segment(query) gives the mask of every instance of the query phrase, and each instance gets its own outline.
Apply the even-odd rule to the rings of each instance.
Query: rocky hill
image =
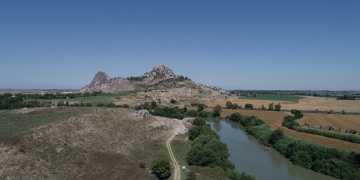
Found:
[[[171,69],[165,65],[158,64],[150,71],[141,76],[124,78],[119,77],[111,78],[104,72],[101,71],[96,74],[91,83],[81,89],[80,92],[89,92],[100,91],[108,93],[114,93],[133,90],[145,90],[157,88],[162,89],[171,89],[175,88],[186,89],[194,89],[197,93],[207,95],[226,94],[227,92],[217,87],[204,85],[193,82],[192,80],[184,76],[179,75],[175,75]]]

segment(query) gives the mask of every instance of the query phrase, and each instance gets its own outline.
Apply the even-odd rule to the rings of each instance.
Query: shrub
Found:
[[[294,116],[295,119],[301,119],[303,117],[303,113],[301,111],[294,109],[292,109],[291,112]]]
[[[276,131],[273,131],[269,138],[269,142],[270,144],[274,144],[279,140],[284,137],[284,134],[282,130],[278,129],[274,130]]]
[[[245,103],[245,108],[248,109],[254,110],[253,109],[253,105],[249,103],[247,103],[246,105]]]
[[[213,115],[212,113],[213,117],[219,117],[221,114],[221,106],[220,105],[216,105],[213,110]]]
[[[242,120],[242,115],[240,113],[236,112],[237,113],[232,113],[229,118],[229,120],[236,122],[240,122],[241,118]]]
[[[206,124],[205,120],[202,118],[199,117],[195,118],[195,119],[192,124],[196,126],[205,126]]]
[[[145,162],[141,161],[139,164],[139,167],[142,168],[146,168],[146,166]]]
[[[164,157],[159,157],[153,161],[152,166],[152,173],[156,175],[159,179],[168,179],[171,175],[170,167],[170,163],[168,159]]]

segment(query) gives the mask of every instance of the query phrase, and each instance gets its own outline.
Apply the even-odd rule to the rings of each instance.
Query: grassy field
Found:
[[[92,108],[71,107],[67,108],[55,108],[39,109],[27,114],[19,114],[16,110],[8,111],[0,111],[0,135],[1,139],[0,146],[0,179],[16,178],[17,179],[149,179],[153,179],[155,175],[149,174],[151,162],[158,154],[162,154],[166,152],[164,145],[165,141],[170,135],[171,128],[172,123],[165,119],[161,121],[153,118],[149,118],[142,120],[131,119],[127,116],[132,112],[126,109],[111,108]],[[146,163],[146,168],[140,168],[140,162]]]
[[[297,102],[304,97],[292,95],[284,95],[268,94],[259,94],[255,96],[257,97],[240,97],[240,99],[247,99],[262,100],[279,101],[286,101]]]
[[[0,134],[2,137],[7,136],[19,136],[27,132],[32,129],[45,124],[50,123],[62,121],[68,119],[73,116],[78,116],[87,113],[92,112],[93,108],[46,108],[42,109],[36,110],[32,112],[24,114],[22,113],[18,113],[19,110],[0,110]]]
[[[285,116],[291,114],[288,112],[284,112],[253,110],[236,110],[222,109],[221,116],[229,115],[235,112],[238,112],[244,116],[255,116],[261,119],[274,130],[280,128],[286,135],[297,138],[321,144],[328,146],[346,150],[351,151],[360,152],[360,144],[357,144],[335,139],[329,138],[322,136],[304,133],[298,132],[287,128],[282,126],[282,121]],[[317,115],[321,117],[325,116],[326,117],[332,117],[327,119],[317,120],[316,122],[323,124],[330,124],[334,127],[354,127],[351,129],[356,129],[360,127],[359,120],[360,117],[357,115],[343,115],[327,114],[323,114],[305,113],[304,118],[299,120],[300,125],[305,122],[314,122],[310,121],[309,117]],[[212,111],[212,108],[207,108],[206,111]],[[342,117],[338,119],[337,117]],[[350,119],[345,119],[348,117]]]
[[[186,159],[188,151],[189,151],[191,146],[190,145],[191,143],[188,139],[188,135],[186,134],[182,135],[180,135],[175,137],[173,141],[171,142],[171,146],[176,159],[177,159],[178,162],[180,167],[185,166],[186,168],[186,170],[185,171],[181,170],[181,178],[182,180],[186,180],[189,172],[187,163],[187,159]]]
[[[57,101],[67,101],[71,104],[72,103],[81,103],[85,104],[89,103],[95,105],[99,103],[107,104],[108,103],[112,103],[118,100],[120,100],[124,98],[129,98],[138,96],[137,95],[138,91],[126,91],[128,92],[124,92],[112,94],[101,94],[96,96],[80,97],[64,99],[36,99],[38,101],[42,103],[44,102],[51,103]],[[34,100],[34,99],[28,99],[24,101],[29,101]]]

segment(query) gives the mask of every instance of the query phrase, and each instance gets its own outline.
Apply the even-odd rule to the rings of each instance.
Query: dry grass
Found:
[[[24,134],[16,144],[0,144],[0,175],[0,179],[4,178],[29,179],[145,179],[151,177],[150,173],[150,166],[154,157],[161,153],[167,152],[164,146],[166,139],[175,133],[184,131],[185,126],[181,122],[164,118],[151,117],[143,120],[137,120],[129,118],[130,110],[124,109],[95,108],[89,113],[72,117],[62,121],[58,121],[38,127]],[[147,166],[145,169],[138,167],[141,161],[145,162]]]
[[[332,110],[336,112],[341,112],[343,109],[347,112],[355,112],[360,113],[360,100],[336,100],[336,98],[317,97],[307,96],[296,102],[284,101],[262,100],[245,99],[241,99],[234,97],[226,97],[228,98],[220,97],[216,97],[214,101],[206,104],[210,107],[213,107],[218,104],[222,106],[222,107],[226,107],[226,102],[231,101],[232,103],[236,103],[244,107],[246,103],[250,103],[254,105],[254,108],[260,108],[263,104],[267,109],[269,103],[274,102],[274,104],[280,103],[282,105],[282,109],[289,110],[294,109],[305,110],[316,111],[314,110],[324,111],[328,111]]]
[[[360,115],[352,115],[332,114],[326,114],[308,113],[304,113],[304,117],[302,119],[298,120],[299,124],[306,124],[304,123],[310,124],[311,127],[318,128],[321,126],[324,127],[328,127],[330,126],[335,128],[335,130],[339,130],[343,131],[348,130],[356,130],[360,132]]]

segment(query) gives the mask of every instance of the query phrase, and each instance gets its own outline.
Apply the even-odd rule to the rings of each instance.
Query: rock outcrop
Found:
[[[104,72],[101,71],[97,73],[93,79],[90,84],[81,89],[80,92],[89,92],[100,91],[108,93],[114,93],[118,92],[134,90],[134,88],[127,79],[123,78],[112,78],[110,79],[108,75]]]
[[[204,85],[195,83],[190,79],[184,76],[179,76],[175,75],[171,69],[167,65],[157,64],[151,71],[146,73],[143,75],[135,77],[121,78],[122,77],[111,78],[105,73],[101,71],[97,73],[89,85],[86,86],[81,89],[80,92],[89,92],[100,91],[108,93],[114,93],[133,90],[145,90],[157,88],[167,88],[171,89],[175,88],[179,88],[179,90],[185,92],[180,94],[191,94],[193,95],[197,93],[209,95],[226,94],[227,92],[217,87]]]
[[[130,118],[137,119],[141,120],[149,117],[150,115],[148,111],[146,110],[140,110],[135,113],[129,115]]]

